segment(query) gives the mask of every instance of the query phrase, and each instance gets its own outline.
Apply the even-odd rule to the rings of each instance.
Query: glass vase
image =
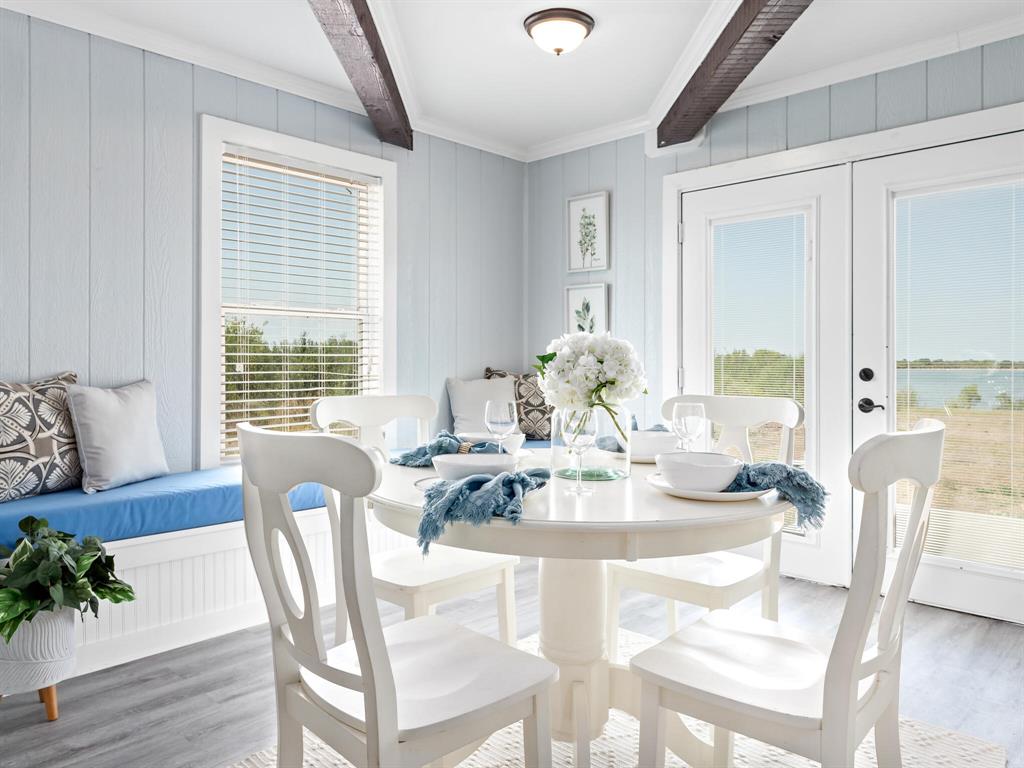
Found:
[[[597,431],[595,443],[583,456],[582,480],[597,481],[623,479],[630,476],[632,414],[624,405],[615,405],[608,408],[595,408]],[[575,462],[562,436],[562,414],[557,408],[552,414],[551,449],[551,472],[555,476],[576,481]]]

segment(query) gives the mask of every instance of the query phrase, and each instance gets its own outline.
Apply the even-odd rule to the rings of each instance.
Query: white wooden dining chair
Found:
[[[854,453],[849,465],[850,484],[864,495],[852,582],[835,638],[800,631],[766,619],[746,618],[731,611],[715,611],[631,660],[631,668],[641,679],[640,766],[651,767],[664,765],[663,735],[667,710],[692,716],[714,725],[713,766],[726,766],[731,762],[732,732],[738,732],[821,763],[826,768],[854,766],[854,751],[873,726],[879,767],[897,768],[901,765],[898,714],[904,611],[926,539],[934,484],[939,480],[945,426],[936,420],[922,419],[911,432],[882,434],[867,441]],[[904,540],[877,622],[873,623],[886,567],[892,486],[900,480],[911,480],[913,493]]]
[[[762,593],[762,615],[770,620],[778,618],[778,588],[781,536],[781,531],[765,542],[763,556],[759,558],[735,552],[724,551],[698,555],[613,562],[608,565],[607,643],[610,660],[617,656],[619,599],[622,588],[665,597],[669,635],[677,630],[676,602],[681,601],[713,610],[729,607],[758,592]],[[781,434],[778,461],[792,465],[794,454],[794,432],[803,422],[803,408],[792,399],[773,397],[680,395],[666,399],[662,407],[663,418],[670,421],[675,403],[699,403],[704,405],[707,419],[721,428],[713,447],[716,452],[736,451],[741,459],[749,463],[754,460],[748,431],[764,424],[780,424]]]
[[[525,763],[530,767],[551,765],[548,704],[549,688],[558,676],[557,666],[433,615],[407,620],[382,629],[372,580],[363,498],[379,486],[382,466],[377,453],[353,440],[336,435],[274,432],[240,424],[238,430],[242,463],[246,537],[270,619],[278,721],[278,767],[301,768],[304,727],[357,766],[391,768],[425,765],[466,747],[517,721],[523,721]],[[319,482],[331,497],[338,517],[331,529],[341,589],[338,600],[338,622],[347,614],[352,626],[352,639],[328,648],[322,632],[318,591],[308,553],[286,495],[297,484]]]
[[[411,539],[409,547],[372,554],[375,591],[379,598],[402,607],[407,619],[432,614],[437,603],[483,589],[494,588],[496,592],[499,637],[513,646],[517,640],[514,569],[519,562],[519,557],[433,545],[425,558]],[[369,395],[365,396],[335,396],[318,399],[312,404],[310,416],[313,427],[326,432],[339,421],[357,428],[359,442],[381,451],[383,457],[388,456],[384,428],[399,419],[416,419],[419,444],[429,440],[429,423],[437,414],[438,406],[430,397],[421,395]],[[343,640],[345,629],[340,623],[337,630]]]

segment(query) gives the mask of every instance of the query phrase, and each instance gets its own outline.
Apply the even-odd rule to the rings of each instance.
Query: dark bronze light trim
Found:
[[[595,25],[595,19],[588,14],[578,10],[569,8],[550,8],[530,14],[523,22],[527,34],[532,38],[532,28],[541,22],[552,20],[565,20],[574,21],[582,25],[586,29],[585,40],[593,30]],[[556,49],[555,54],[560,56],[561,50]]]

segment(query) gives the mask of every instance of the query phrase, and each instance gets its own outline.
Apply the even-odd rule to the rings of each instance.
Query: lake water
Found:
[[[897,391],[909,389],[916,393],[918,405],[928,407],[939,407],[956,400],[964,387],[971,385],[977,386],[982,401],[977,408],[993,408],[996,404],[996,397],[999,392],[1007,392],[1016,401],[1024,399],[1024,369],[1010,370],[962,369],[912,369],[900,368],[897,372]]]

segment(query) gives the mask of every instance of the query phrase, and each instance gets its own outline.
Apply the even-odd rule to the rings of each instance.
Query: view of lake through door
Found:
[[[843,297],[849,293],[848,227],[849,195],[848,167],[836,167],[683,194],[682,208],[684,234],[681,267],[681,357],[685,392],[698,394],[751,395],[793,398],[805,408],[805,424],[796,434],[795,462],[805,467],[829,489],[846,487],[845,466],[849,456],[849,311]],[[789,518],[783,538],[782,569],[785,573],[833,584],[848,584],[850,575],[850,493],[832,493],[823,529],[798,530]],[[755,460],[775,460],[779,449],[779,429],[765,426],[750,435]]]
[[[1024,622],[1024,351],[1024,133],[1015,133],[682,194],[680,352],[687,393],[790,397],[806,408],[805,426],[797,436],[797,458],[831,493],[825,528],[801,532],[788,524],[783,545],[782,572],[828,583],[848,584],[857,525],[845,468],[853,449],[880,432],[911,429],[918,418],[938,418],[947,424],[942,480],[936,488],[927,545],[912,597],[922,602]],[[889,502],[890,573],[902,542],[911,489],[902,487]],[[775,440],[769,428],[750,436],[756,460],[774,460]]]
[[[1024,622],[1024,272],[1024,133],[1011,134],[855,163],[853,179],[854,327],[854,368],[872,371],[870,381],[854,380],[854,439],[856,445],[883,430],[909,430],[918,419],[933,416],[947,425],[941,481],[936,488],[925,555],[911,596],[923,602]],[[910,489],[899,489],[892,501],[891,544],[901,546]]]

